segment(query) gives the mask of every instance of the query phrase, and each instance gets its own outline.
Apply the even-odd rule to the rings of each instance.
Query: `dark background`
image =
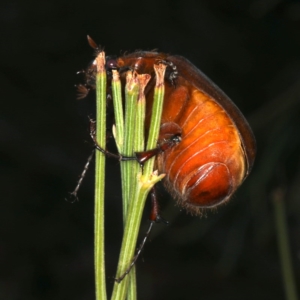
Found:
[[[0,212],[0,298],[8,300],[25,299],[94,299],[93,240],[93,167],[90,171],[79,194],[80,201],[73,204],[65,200],[74,187],[92,147],[88,132],[88,116],[93,106],[92,99],[77,101],[74,85],[83,81],[75,72],[82,69],[93,59],[93,50],[87,45],[86,34],[90,35],[103,46],[108,54],[118,54],[122,51],[139,49],[148,50],[156,49],[188,58],[214,81],[231,97],[248,119],[257,138],[258,150],[257,159],[252,173],[229,204],[208,214],[206,218],[191,217],[174,205],[174,201],[162,192],[162,215],[171,222],[169,226],[157,225],[137,266],[139,299],[147,300],[172,299],[250,299],[285,299],[278,252],[271,194],[278,188],[284,190],[291,248],[296,281],[300,282],[300,180],[299,161],[300,139],[300,1],[179,0],[138,2],[130,1],[20,1],[8,0],[0,3],[1,41],[0,56],[1,107],[0,114],[1,207]],[[121,195],[119,189],[119,164],[115,161],[107,161],[106,232],[106,249],[108,288],[112,288],[122,233]],[[148,228],[147,211],[143,220],[142,233]]]

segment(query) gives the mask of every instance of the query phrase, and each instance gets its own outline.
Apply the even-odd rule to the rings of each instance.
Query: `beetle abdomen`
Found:
[[[167,90],[162,120],[162,124],[173,122],[177,124],[181,129],[181,142],[161,155],[158,159],[158,164],[160,171],[166,173],[166,186],[170,193],[178,199],[180,204],[193,213],[198,213],[200,207],[212,207],[227,200],[242,182],[245,175],[245,156],[237,129],[223,108],[207,95],[185,82],[184,86],[179,83],[179,87],[172,90]],[[184,103],[178,108],[178,100]],[[180,93],[180,100],[178,97]]]

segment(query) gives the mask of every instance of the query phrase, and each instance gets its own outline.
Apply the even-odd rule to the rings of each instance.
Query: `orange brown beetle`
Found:
[[[154,52],[135,52],[115,59],[115,64],[119,69],[126,68],[134,69],[139,73],[147,73],[154,77],[153,65],[159,62],[164,62],[170,66],[169,80],[165,80],[165,94],[160,136],[158,145],[180,135],[181,140],[162,150],[157,152],[157,167],[159,172],[167,173],[163,183],[171,195],[178,200],[178,204],[193,214],[199,214],[201,209],[216,206],[229,200],[232,195],[250,173],[254,162],[256,151],[256,145],[254,136],[250,127],[243,115],[233,102],[209,79],[186,59],[180,56],[175,56]],[[147,106],[147,116],[151,116],[152,97],[155,82],[153,78],[149,83],[146,90]]]
[[[151,114],[154,87],[155,83],[154,64],[162,62],[168,65],[169,73],[165,81],[165,92],[160,134],[157,149],[143,153],[137,153],[137,159],[140,163],[152,156],[156,156],[156,165],[159,172],[166,174],[164,185],[171,195],[178,200],[178,204],[193,214],[201,214],[201,208],[209,208],[227,202],[251,171],[256,153],[256,142],[250,126],[241,112],[223,91],[186,59],[180,56],[174,56],[156,52],[137,51],[114,59],[107,59],[106,67],[108,71],[112,69],[119,69],[124,80],[125,73],[121,71],[130,69],[140,73],[146,73],[151,75],[151,80],[146,87],[147,111],[148,124]],[[90,90],[95,88],[95,62],[93,62],[86,71],[86,85],[78,85],[79,99],[84,98]],[[97,51],[101,50],[94,41],[88,36],[89,45]],[[75,191],[75,198],[78,189],[78,185]]]
[[[166,188],[173,197],[178,200],[178,204],[193,214],[201,214],[201,208],[209,208],[227,202],[236,190],[250,173],[254,162],[256,151],[256,142],[250,126],[241,112],[225,93],[198,69],[183,57],[154,52],[138,51],[118,58],[107,60],[107,69],[134,70],[140,73],[150,74],[152,78],[146,89],[148,124],[151,114],[153,94],[155,82],[153,65],[162,62],[168,65],[169,73],[165,81],[165,93],[160,135],[158,142],[158,148],[149,153],[137,153],[137,160],[141,162],[155,155],[157,156],[156,163],[159,172],[166,173],[164,184]],[[84,99],[90,88],[94,89],[95,67],[92,63],[86,72],[86,86],[78,85],[79,97]],[[88,36],[89,44],[98,51],[98,45]],[[120,77],[125,76],[123,71]]]
[[[145,160],[156,155],[156,167],[160,173],[165,173],[164,185],[171,195],[178,200],[178,204],[193,214],[201,214],[201,209],[214,207],[220,204],[227,202],[236,190],[250,173],[254,162],[256,151],[256,142],[250,126],[236,105],[209,79],[186,59],[180,56],[175,56],[154,52],[139,51],[114,59],[108,59],[106,67],[108,72],[112,69],[119,69],[121,78],[125,79],[124,70],[132,69],[141,74],[150,74],[152,78],[145,91],[147,104],[147,125],[150,120],[155,82],[154,64],[163,63],[169,67],[165,82],[165,92],[160,134],[156,149],[144,152],[136,153],[136,157],[126,157],[110,153],[98,145],[94,135],[95,123],[91,121],[91,135],[94,140],[96,148],[106,154],[124,160],[135,159],[142,164]],[[152,192],[152,209],[150,217],[151,223],[146,235],[131,264],[124,274],[115,280],[119,282],[128,274],[140,254],[154,223],[160,220],[156,195]],[[95,66],[93,62],[86,72],[86,84],[78,86],[79,98],[84,98],[90,90],[95,88]],[[94,41],[88,37],[89,44],[98,51],[98,47]],[[72,194],[76,197],[81,180]],[[87,170],[90,158],[83,173]]]

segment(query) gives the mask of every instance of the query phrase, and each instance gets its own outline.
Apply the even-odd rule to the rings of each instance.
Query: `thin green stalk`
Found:
[[[158,175],[153,172],[154,159],[150,166],[148,162],[147,171],[143,175],[139,172],[136,185],[135,192],[133,193],[134,197],[129,204],[129,208],[125,227],[117,272],[116,277],[121,277],[128,268],[134,256],[138,234],[145,202],[148,194],[150,190],[154,185],[156,183],[164,177],[164,174]],[[150,142],[148,141],[148,147],[155,148],[157,143],[161,118],[162,105],[164,94],[164,74],[165,66],[163,65],[156,69],[155,68],[157,81],[155,92],[152,116],[152,120],[150,126],[150,132],[149,136]],[[129,276],[125,276],[123,280],[119,283],[115,282],[115,283],[111,300],[124,300],[128,294],[128,288]]]
[[[135,120],[137,103],[139,87],[138,85],[138,81],[135,74],[132,72],[127,72],[125,92],[125,112],[124,141],[124,145],[122,155],[131,157],[134,156],[133,145],[134,147],[135,131]],[[135,161],[123,161],[121,164],[122,180],[124,180],[125,196],[123,200],[123,217],[124,223],[126,219],[129,203],[132,199],[133,196],[132,191],[132,166]]]
[[[135,200],[130,202],[126,225],[122,244],[120,256],[117,273],[117,277],[121,276],[126,271],[130,264],[134,256],[139,229],[143,211],[146,199],[149,192],[153,185],[159,181],[164,177],[164,174],[158,176],[154,174],[147,178],[145,176],[141,176],[139,183],[137,187],[137,191],[136,195]],[[128,285],[128,281],[129,277],[125,275],[125,278],[119,283],[115,282],[112,298],[114,300],[122,300],[126,299]]]
[[[134,152],[134,146],[139,139],[140,141],[140,133],[138,140],[136,137],[135,130],[139,131],[136,124],[136,111],[139,115],[141,110],[137,108],[139,89],[139,82],[135,73],[129,72],[127,74],[127,82],[125,90],[125,125],[124,123],[121,93],[121,85],[118,72],[114,70],[113,75],[113,80],[112,85],[115,116],[116,124],[114,132],[115,137],[119,152],[126,156],[133,156]],[[136,161],[121,161],[121,177],[123,201],[123,213],[124,227],[128,209],[128,204],[132,199],[135,188],[136,178],[139,166]],[[130,281],[127,300],[136,300],[136,283],[135,270],[129,275]],[[122,126],[126,128],[121,128],[120,122],[123,122]],[[125,137],[123,131],[127,133]],[[116,126],[118,122],[120,126]]]
[[[287,224],[285,207],[284,204],[284,194],[283,190],[278,188],[273,194],[272,200],[273,204],[276,224],[277,230],[277,235],[281,264],[282,271],[285,290],[287,300],[296,300],[298,299],[297,295],[297,291],[293,271],[292,264],[291,253],[289,245]]]
[[[127,300],[137,300],[137,292],[136,275],[136,269],[137,268],[133,267],[129,275],[130,279],[129,278],[129,283],[127,295]]]
[[[139,152],[145,150],[145,123],[146,105],[146,101],[144,93],[145,88],[151,77],[150,75],[146,74],[141,74],[137,76],[139,84],[139,89],[138,100],[136,104],[135,132],[135,136],[133,148],[133,152]],[[128,291],[127,296],[127,300],[137,300],[136,271],[135,267],[134,265],[129,275],[128,276],[130,277]],[[136,191],[136,187],[138,183],[138,179],[142,174],[142,170],[140,165],[136,161],[132,161],[131,164],[132,169],[131,188],[131,194],[134,195],[134,191]]]
[[[166,67],[163,63],[158,65],[154,65],[156,76],[156,84],[154,92],[154,97],[151,117],[151,121],[150,125],[148,141],[146,150],[153,149],[157,147],[157,143],[159,132],[160,127],[163,104],[164,93],[165,89],[164,84],[164,76]],[[145,163],[144,174],[149,175],[153,171],[154,161],[154,157]]]
[[[112,70],[112,91],[113,101],[114,111],[115,121],[115,125],[113,129],[114,136],[119,153],[123,153],[124,139],[124,117],[122,98],[121,83],[118,71],[116,70]]]
[[[107,300],[106,291],[105,264],[104,258],[105,254],[104,249],[104,196],[105,174],[105,156],[100,151],[96,151],[95,189],[95,217],[94,240],[95,246],[95,275],[96,297],[97,300]],[[96,133],[96,138],[99,145],[104,148],[106,147],[106,84],[105,57],[105,52],[98,53],[96,60],[97,67],[96,84],[96,118],[97,122]]]
[[[138,74],[137,77],[139,84],[139,89],[138,100],[136,103],[135,129],[133,148],[133,152],[140,152],[145,150],[145,125],[146,105],[146,101],[144,91],[151,77],[149,74]],[[142,169],[137,161],[133,161],[131,166],[132,170],[131,193],[129,194],[133,195],[136,190],[136,186],[138,181],[138,176],[142,175]]]
[[[146,101],[144,91],[151,77],[149,74],[139,74],[141,75],[137,75],[137,76],[139,83],[139,92],[137,105],[136,116],[136,130],[134,146],[134,152],[137,152],[144,151],[145,143],[145,123],[146,105]]]
[[[121,84],[118,70],[113,70],[112,87],[113,101],[115,121],[115,125],[113,127],[113,133],[119,153],[123,154],[125,153],[124,146],[125,142],[124,133],[124,116],[122,95]],[[122,188],[123,210],[123,220],[125,225],[126,214],[128,199],[129,191],[129,187],[128,183],[130,180],[128,177],[128,163],[120,162],[121,170],[121,180]]]

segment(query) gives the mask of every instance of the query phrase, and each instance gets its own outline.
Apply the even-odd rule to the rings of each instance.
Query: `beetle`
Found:
[[[150,74],[152,78],[146,89],[147,116],[146,123],[148,123],[151,115],[153,92],[155,83],[153,65],[162,62],[169,66],[167,77],[165,81],[165,91],[163,111],[158,146],[158,151],[154,152],[156,156],[156,167],[160,173],[165,173],[164,185],[169,193],[177,200],[179,205],[192,214],[200,215],[202,208],[211,208],[227,202],[249,174],[252,168],[256,153],[256,142],[252,131],[244,116],[228,96],[205,75],[184,57],[155,52],[138,51],[114,59],[114,67],[121,69],[131,69],[141,73]],[[167,143],[169,145],[163,149],[159,146]]]
[[[168,65],[165,82],[165,92],[159,138],[157,142],[157,148],[147,151],[136,153],[136,157],[128,157],[112,154],[98,145],[95,136],[95,123],[91,121],[91,136],[95,143],[95,147],[104,153],[122,160],[136,159],[141,165],[151,157],[156,156],[156,167],[160,173],[165,173],[164,184],[167,190],[177,201],[180,206],[193,215],[201,215],[203,208],[212,208],[227,202],[250,173],[254,163],[256,152],[256,144],[254,135],[246,119],[237,107],[224,92],[190,62],[182,56],[172,55],[151,51],[138,51],[115,58],[108,57],[106,68],[109,74],[112,68],[120,71],[121,79],[125,81],[125,70],[133,70],[140,74],[151,74],[151,79],[145,90],[146,102],[146,129],[149,125],[152,110],[155,81],[154,64],[163,63]],[[130,271],[140,254],[154,223],[160,220],[156,194],[151,191],[152,209],[150,216],[151,223],[146,235],[131,264],[124,274],[115,280],[119,283]],[[86,71],[86,85],[78,85],[79,99],[84,98],[90,89],[95,89],[95,65],[93,62]],[[97,51],[101,51],[94,41],[88,37],[89,44]],[[81,178],[74,192],[75,198],[82,179]],[[84,175],[91,159],[90,158],[82,174]]]

